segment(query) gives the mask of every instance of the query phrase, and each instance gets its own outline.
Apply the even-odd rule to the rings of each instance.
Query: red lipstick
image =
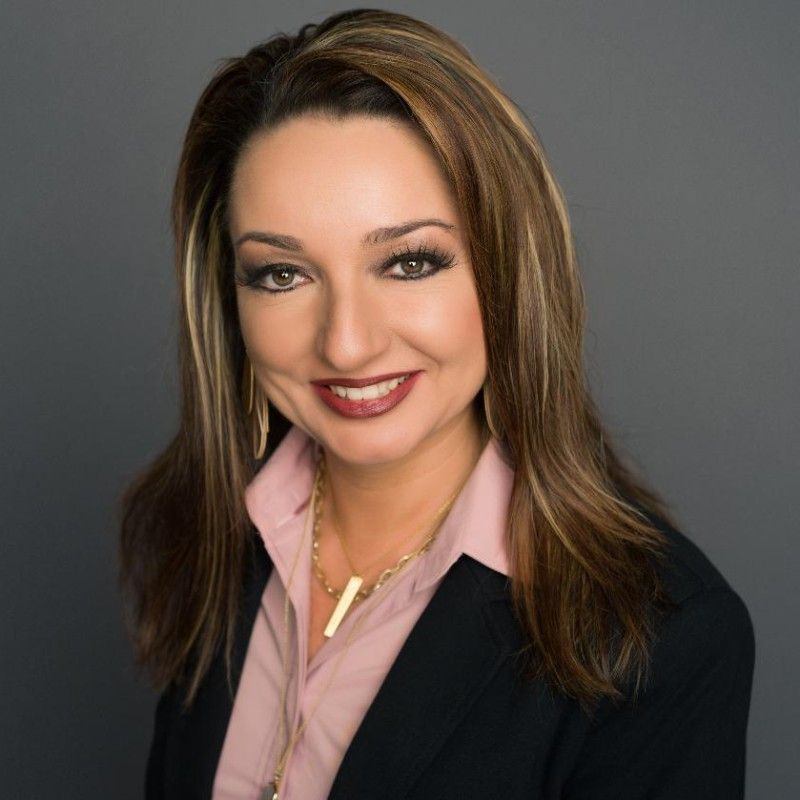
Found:
[[[359,388],[408,375],[413,375],[414,373],[410,371],[398,372],[363,378],[340,378],[336,377],[326,378],[311,381],[313,384],[326,386],[335,385],[354,388]]]
[[[355,379],[333,378],[321,380],[315,380],[311,382],[314,390],[326,405],[343,416],[351,418],[370,417],[384,413],[395,407],[409,394],[421,371],[416,371],[409,373],[393,373],[362,379]],[[357,388],[405,376],[410,376],[385,395],[377,398],[360,400],[352,400],[335,394],[329,387],[330,385]]]

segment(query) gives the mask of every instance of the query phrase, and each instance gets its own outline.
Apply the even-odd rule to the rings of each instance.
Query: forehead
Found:
[[[313,241],[329,243],[334,236],[352,240],[364,231],[418,217],[441,217],[456,223],[456,206],[451,191],[429,144],[407,124],[390,119],[362,116],[333,119],[316,116],[305,116],[284,122],[269,132],[255,134],[240,155],[234,172],[230,198],[230,233],[234,239],[247,230],[266,228]]]

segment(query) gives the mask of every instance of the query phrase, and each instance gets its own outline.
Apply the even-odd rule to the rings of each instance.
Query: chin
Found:
[[[383,425],[369,426],[360,421],[352,425],[350,430],[333,430],[328,426],[329,434],[320,439],[321,444],[344,462],[366,466],[386,463],[402,459],[413,451],[419,437],[407,428],[399,425]]]

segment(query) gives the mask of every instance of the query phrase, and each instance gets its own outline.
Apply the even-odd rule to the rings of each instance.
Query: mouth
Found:
[[[394,389],[408,379],[411,373],[405,373],[387,380],[375,381],[362,386],[354,386],[349,383],[334,383],[328,384],[328,388],[339,397],[357,401],[374,399],[388,395]]]
[[[312,382],[313,389],[328,407],[344,416],[351,417],[369,417],[384,413],[393,408],[408,395],[421,371],[406,372],[363,379],[328,379]]]

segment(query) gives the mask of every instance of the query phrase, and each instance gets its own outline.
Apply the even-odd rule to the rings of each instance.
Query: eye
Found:
[[[296,278],[303,275],[302,271],[298,268],[287,264],[279,265],[265,265],[254,268],[244,268],[244,277],[236,279],[238,284],[271,293],[279,293],[292,291],[302,285],[302,282],[294,282]]]
[[[271,288],[283,291],[297,288],[293,284],[295,277],[299,274],[296,269],[288,265],[273,267],[263,278],[272,280],[273,284]]]
[[[455,258],[453,254],[443,253],[433,248],[423,246],[413,250],[409,247],[404,252],[392,254],[385,264],[386,273],[391,278],[398,280],[417,280],[428,277],[442,270],[452,266]],[[400,267],[393,274],[389,271],[396,267]]]

